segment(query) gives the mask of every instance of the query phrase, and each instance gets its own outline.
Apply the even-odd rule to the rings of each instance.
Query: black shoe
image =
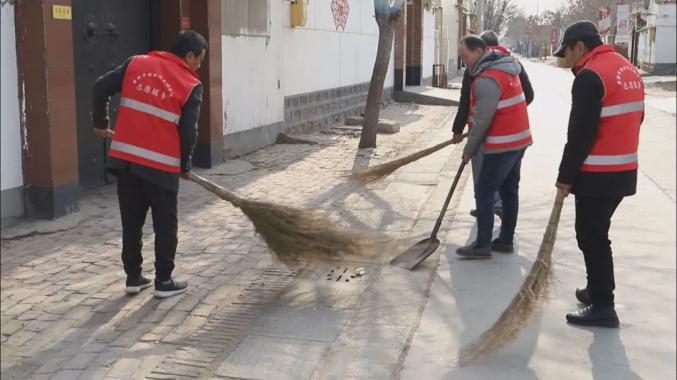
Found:
[[[497,208],[494,210],[494,214],[500,218],[502,221],[503,216],[503,212],[502,208]],[[472,209],[470,212],[470,214],[471,216],[476,218],[477,216],[477,211],[476,209]]]
[[[152,284],[151,280],[140,275],[139,277],[131,278],[127,276],[126,284],[125,293],[130,294],[138,294],[144,289],[149,288]]]
[[[590,299],[589,293],[587,289],[588,288],[577,288],[575,292],[575,295],[578,301],[582,304],[586,306],[591,305],[592,303]]]
[[[566,315],[567,322],[574,325],[587,326],[618,328],[620,324],[618,317],[615,311],[614,307],[596,307],[593,305],[589,305],[577,311],[571,312]]]
[[[170,279],[171,280],[161,282],[155,281],[155,297],[164,298],[180,294],[185,292],[188,287],[188,283],[184,281],[177,281]]]
[[[475,242],[471,244],[457,249],[456,253],[461,256],[467,259],[488,259],[492,257],[491,251],[491,247],[481,247]]]
[[[498,239],[496,239],[492,241],[491,246],[492,251],[494,251],[502,253],[513,253],[514,251],[514,247],[512,243],[506,243],[502,242]]]

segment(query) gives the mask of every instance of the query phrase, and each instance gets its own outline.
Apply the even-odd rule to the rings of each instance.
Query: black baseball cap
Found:
[[[593,22],[585,20],[575,22],[568,26],[564,34],[560,47],[555,51],[553,55],[559,57],[564,57],[564,54],[567,44],[573,41],[576,41],[594,37],[599,37],[599,31]]]

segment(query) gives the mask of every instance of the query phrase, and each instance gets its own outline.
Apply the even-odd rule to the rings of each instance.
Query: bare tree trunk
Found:
[[[379,22],[379,33],[378,48],[374,66],[367,98],[361,136],[359,144],[359,148],[371,148],[376,147],[377,129],[384,85],[392,49],[394,32],[393,23],[388,22],[387,24],[383,25]]]
[[[361,137],[359,144],[359,148],[372,148],[376,147],[377,128],[384,85],[387,74],[393,43],[395,25],[403,14],[404,0],[395,0],[393,4],[390,0],[374,0],[375,18],[379,28],[379,35],[377,52],[365,108],[365,113]]]

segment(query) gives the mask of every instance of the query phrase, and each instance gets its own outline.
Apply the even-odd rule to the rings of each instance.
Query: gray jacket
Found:
[[[481,149],[487,133],[490,127],[500,99],[500,88],[497,82],[493,78],[485,77],[474,79],[487,69],[499,70],[514,75],[519,75],[521,71],[521,67],[519,63],[515,61],[513,57],[504,55],[496,59],[496,52],[488,51],[478,61],[470,72],[471,77],[474,78],[473,87],[476,103],[472,109],[473,113],[471,120],[473,126],[470,129],[467,142],[464,149],[465,154],[474,155]],[[492,150],[491,153],[501,153],[511,151],[519,151],[532,144],[526,144],[523,146],[496,150]]]

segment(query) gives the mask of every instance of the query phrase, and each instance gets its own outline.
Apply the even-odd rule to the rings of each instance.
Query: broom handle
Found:
[[[194,173],[191,173],[191,180],[204,188],[209,191],[215,194],[221,198],[231,203],[236,207],[240,207],[243,201],[243,199],[235,193],[224,188]]]
[[[558,188],[556,196],[551,213],[547,228],[544,234],[541,245],[539,249],[539,253],[544,250],[548,250],[552,251],[556,239],[557,231],[564,200],[566,198],[566,194],[562,189]]]
[[[440,228],[445,214],[454,192],[460,179],[461,175],[466,164],[463,160],[461,163],[457,172],[450,190],[444,204],[440,214],[437,220],[431,235],[431,239],[437,239],[437,234]]]

